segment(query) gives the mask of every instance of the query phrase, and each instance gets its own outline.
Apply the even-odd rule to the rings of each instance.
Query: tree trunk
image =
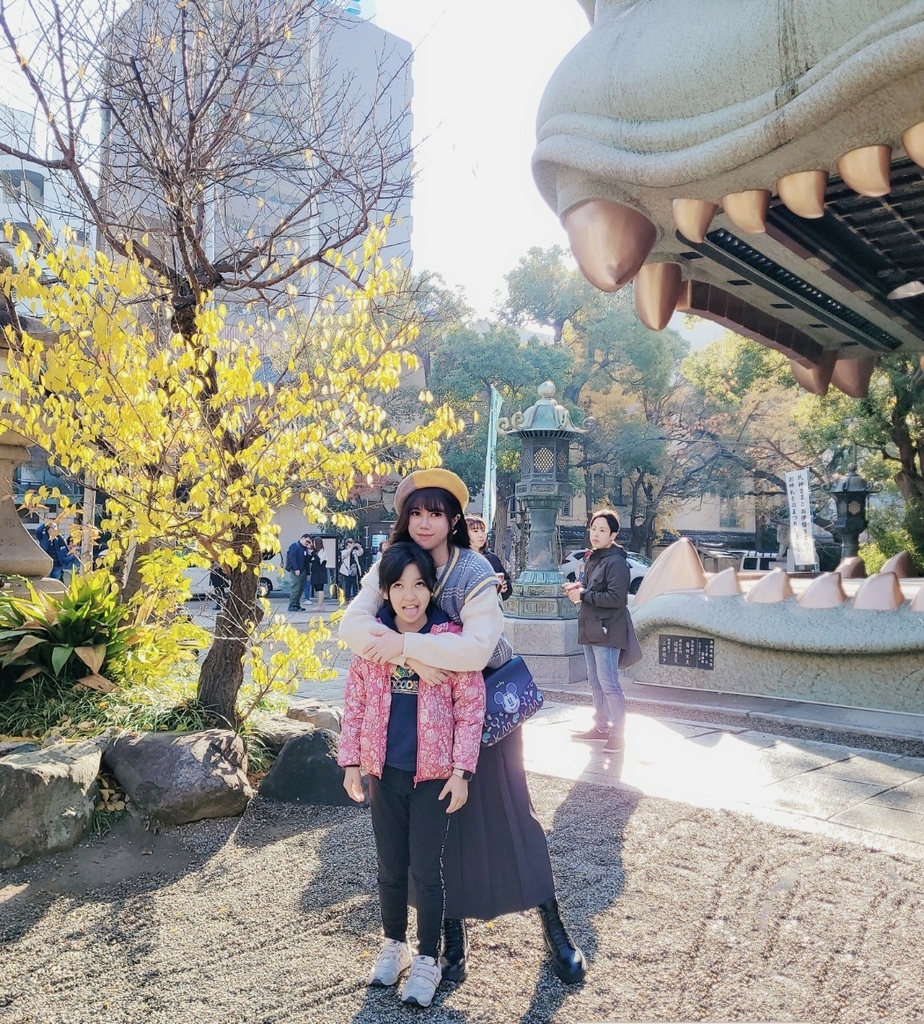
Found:
[[[132,544],[126,553],[125,557],[122,592],[122,600],[127,603],[140,589],[142,585],[142,579],[140,569],[140,559],[149,554],[154,546],[152,540],[139,544]]]
[[[252,567],[243,566],[228,573],[229,579],[227,595],[217,616],[213,643],[202,665],[198,686],[198,701],[203,709],[216,723],[229,728],[236,728],[238,723],[236,704],[239,691],[243,682],[244,662],[249,641],[259,617],[256,601],[258,578]]]

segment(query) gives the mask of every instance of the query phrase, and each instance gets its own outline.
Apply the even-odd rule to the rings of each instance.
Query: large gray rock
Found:
[[[317,729],[326,729],[339,734],[341,730],[342,714],[341,709],[335,706],[324,705],[313,699],[309,699],[289,708],[286,713],[288,718],[311,724]]]
[[[343,770],[336,763],[339,740],[338,734],[320,728],[310,734],[293,740],[284,746],[260,786],[260,795],[268,799],[288,803],[339,806],[354,805],[343,788]]]
[[[24,753],[34,751],[39,749],[39,745],[26,740],[18,739],[16,740],[9,740],[0,742],[0,759],[14,753]]]
[[[122,735],[111,742],[104,755],[105,761],[136,807],[143,812],[165,823],[180,824],[202,819],[235,816],[243,813],[253,793],[246,775],[246,748],[240,736],[228,730],[214,729],[191,733],[165,732]]]
[[[0,759],[0,870],[14,866],[27,858],[73,846],[84,834],[92,818],[102,746],[100,740],[84,740],[74,743],[59,743],[43,749],[13,753]]]
[[[260,722],[254,729],[253,736],[273,753],[278,754],[288,741],[313,733],[315,726],[305,721],[296,720],[280,714],[269,716]]]

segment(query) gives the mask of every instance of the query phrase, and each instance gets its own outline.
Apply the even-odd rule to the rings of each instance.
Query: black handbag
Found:
[[[526,664],[520,656],[514,656],[498,669],[485,671],[486,708],[481,745],[491,746],[503,739],[537,712],[543,703],[543,695],[536,685]]]

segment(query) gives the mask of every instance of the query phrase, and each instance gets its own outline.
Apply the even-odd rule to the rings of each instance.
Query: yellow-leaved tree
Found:
[[[324,512],[328,496],[343,500],[357,482],[439,463],[439,440],[462,426],[448,407],[421,410],[421,424],[391,425],[381,407],[381,397],[396,388],[403,371],[417,362],[410,349],[416,330],[411,319],[396,316],[400,267],[384,265],[379,255],[385,231],[374,227],[353,259],[327,254],[344,274],[345,283],[310,315],[279,306],[272,321],[228,324],[226,310],[205,293],[196,308],[195,331],[178,331],[170,288],[160,289],[141,256],[116,259],[46,237],[41,259],[20,237],[15,264],[0,275],[0,290],[39,317],[47,331],[37,338],[15,325],[7,330],[10,355],[0,427],[10,426],[50,452],[50,461],[76,477],[91,478],[107,497],[105,526],[111,533],[113,555],[123,554],[130,543],[154,548],[148,571],[157,572],[157,550],[194,550],[222,564],[229,579],[228,597],[217,619],[214,640],[201,668],[198,701],[217,720],[233,724],[249,646],[260,615],[256,596],[262,551],[279,549],[273,513],[292,499],[301,496],[310,518],[346,526],[347,516]]]

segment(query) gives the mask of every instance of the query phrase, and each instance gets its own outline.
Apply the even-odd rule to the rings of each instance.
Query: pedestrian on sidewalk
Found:
[[[285,570],[290,574],[288,611],[304,611],[301,605],[302,596],[308,576],[309,554],[309,548],[311,544],[311,534],[303,533],[299,539],[291,544],[288,548],[284,566]]]
[[[316,597],[316,611],[320,612],[324,610],[325,591],[328,585],[328,571],[327,556],[322,537],[313,537],[312,542],[312,550],[309,555],[309,564],[308,568],[312,590]]]
[[[487,523],[483,517],[475,514],[466,514],[465,519],[468,528],[472,550],[482,554],[490,563],[494,569],[499,581],[499,593],[504,602],[512,595],[512,584],[508,573],[500,558],[493,552],[489,550],[487,545],[488,537]]]
[[[564,589],[571,602],[580,606],[578,621],[578,639],[582,646],[594,703],[594,725],[589,731],[574,734],[576,740],[605,740],[604,752],[617,754],[624,750],[626,702],[619,680],[618,668],[620,654],[629,646],[628,597],[630,575],[625,550],[616,542],[620,524],[614,511],[603,509],[592,514],[589,531],[591,553],[586,562],[582,581],[564,583]]]
[[[344,596],[344,600],[348,603],[355,597],[359,587],[359,581],[362,574],[361,567],[361,561],[363,553],[363,548],[358,542],[351,538],[346,543],[339,568],[340,584]]]
[[[215,602],[214,610],[220,611],[226,599],[230,581],[227,571],[219,562],[213,561],[210,567],[209,578],[210,586]]]
[[[377,854],[380,907],[385,939],[368,983],[374,986],[394,986],[405,969],[412,968],[400,998],[410,1005],[429,1006],[441,981],[440,950],[445,895],[442,874],[443,851],[449,820],[468,800],[469,781],[477,765],[485,706],[484,680],[481,672],[450,672],[443,684],[430,685],[409,667],[375,663],[354,654],[347,677],[338,761],[345,769],[344,788],[353,801],[364,801],[361,773],[369,776],[371,814]],[[436,584],[436,570],[432,556],[414,543],[394,544],[378,563],[378,582],[384,602],[378,617],[384,625],[400,634],[462,632],[431,600]],[[412,956],[407,940],[409,874],[413,878],[417,910],[418,956]]]
[[[450,819],[443,864],[446,893],[443,954],[440,959],[443,979],[460,982],[466,977],[468,945],[465,917],[491,919],[537,907],[553,972],[567,985],[581,982],[585,974],[585,957],[570,937],[560,915],[546,836],[532,805],[523,760],[523,739],[519,728],[499,742],[481,749],[477,773],[469,788],[469,802]],[[378,664],[405,664],[431,685],[445,681],[448,672],[499,667],[511,658],[512,650],[503,633],[503,613],[497,595],[498,579],[490,563],[472,550],[463,511],[468,502],[468,489],[457,475],[442,468],[412,472],[399,484],[395,497],[396,520],[389,544],[412,541],[431,553],[437,566],[438,582],[434,595],[441,609],[463,630],[459,633],[397,635],[375,620],[382,602],[374,569],[364,576],[360,593],[343,614],[339,635],[353,651]]]

